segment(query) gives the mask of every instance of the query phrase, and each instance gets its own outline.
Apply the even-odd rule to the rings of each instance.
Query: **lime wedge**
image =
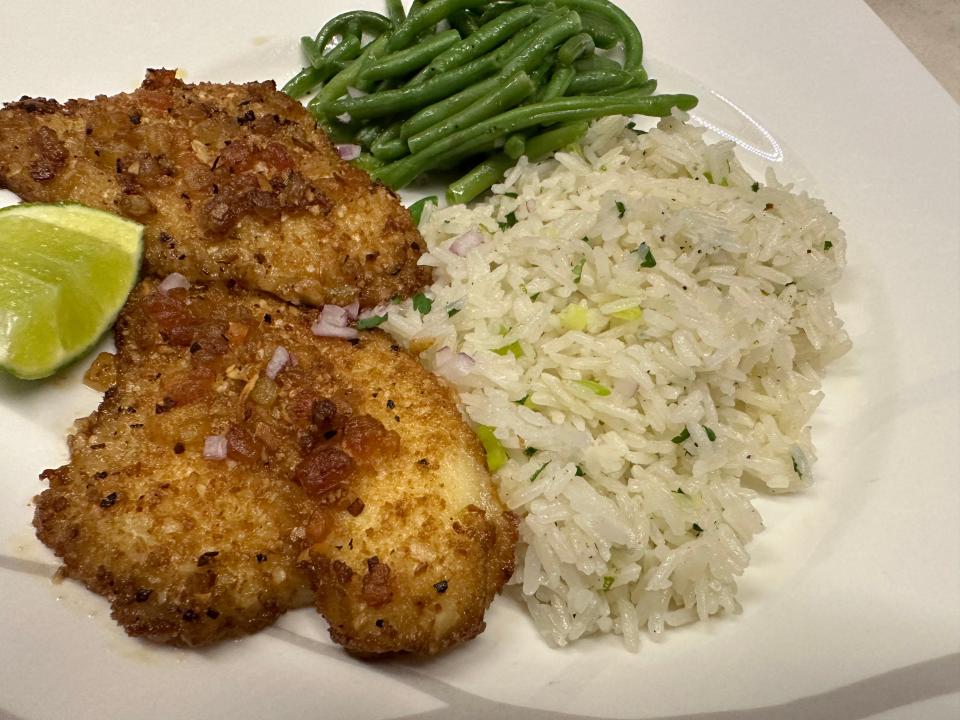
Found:
[[[48,376],[89,349],[112,324],[137,279],[143,248],[141,225],[109,213],[74,204],[19,204],[0,209],[0,366],[21,378],[33,379]]]

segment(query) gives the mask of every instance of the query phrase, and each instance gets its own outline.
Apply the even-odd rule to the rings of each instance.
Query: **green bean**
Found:
[[[377,170],[385,166],[384,162],[379,160],[372,155],[367,153],[362,153],[359,157],[352,161],[351,164],[362,169],[371,174]]]
[[[288,81],[281,89],[281,91],[293,98],[298,99],[304,96],[323,81],[323,70],[311,67],[304,68]]]
[[[476,83],[453,95],[422,109],[402,124],[401,129],[401,137],[407,138],[424,130],[447,118],[471,104],[501,84],[499,76],[495,76],[483,81]]]
[[[465,203],[469,202],[487,190],[493,185],[503,178],[504,173],[515,164],[515,160],[504,154],[498,154],[484,160],[465,175],[448,186],[446,197],[449,204]]]
[[[485,24],[520,6],[516,2],[510,1],[503,2],[492,2],[487,4],[484,8],[480,16],[481,24]]]
[[[421,31],[434,26],[442,20],[447,19],[458,10],[474,8],[484,4],[487,0],[431,0],[414,12],[410,13],[401,25],[395,29],[389,40],[387,50],[392,53],[410,46]]]
[[[571,67],[556,67],[550,79],[540,94],[538,101],[542,101],[551,100],[555,98],[561,97],[565,94],[576,75],[576,71]]]
[[[626,88],[634,78],[633,74],[623,70],[596,70],[577,74],[569,85],[567,92],[570,96],[595,94],[608,91],[613,92]]]
[[[382,128],[375,125],[369,125],[360,128],[356,133],[355,138],[357,144],[369,149],[380,135],[383,133]]]
[[[435,166],[436,159],[470,141],[494,138],[532,127],[594,118],[614,114],[664,116],[669,115],[673,108],[688,110],[696,105],[697,99],[691,95],[678,94],[655,96],[617,96],[606,98],[588,97],[560,98],[533,105],[513,109],[490,118],[474,126],[452,134],[418,152],[388,165],[376,172],[374,176],[394,189],[408,185],[417,175]]]
[[[620,70],[624,69],[621,64],[611,59],[604,56],[595,54],[595,55],[579,59],[573,65],[577,72],[587,72],[597,70]]]
[[[510,158],[515,161],[519,159],[525,152],[526,140],[523,134],[517,133],[508,137],[503,148],[504,153]]]
[[[527,73],[520,71],[466,108],[458,113],[407,139],[407,144],[411,153],[416,153],[446,137],[514,107],[531,94],[537,86]]]
[[[358,36],[350,35],[344,35],[338,45],[329,51],[326,55],[314,56],[310,58],[311,64],[316,68],[320,69],[334,67],[339,62],[353,60],[361,53],[361,42]],[[330,72],[328,77],[335,73]],[[309,40],[307,37],[303,40]]]
[[[466,38],[476,32],[480,27],[479,18],[468,10],[459,10],[451,15],[448,19],[449,24],[460,33],[462,37]]]
[[[368,64],[363,73],[363,78],[368,81],[399,77],[406,75],[425,66],[443,52],[460,41],[461,37],[457,30],[452,29],[434,35],[407,49],[386,55]]]
[[[533,24],[529,25],[518,32],[494,51],[494,56],[499,67],[502,67],[538,37],[569,15],[569,11],[561,10],[559,11],[551,11],[537,19]]]
[[[517,31],[533,22],[539,12],[532,6],[527,5],[513,9],[484,25],[466,39],[439,55],[413,81],[417,83],[422,82],[430,77],[470,61],[501,45],[507,38],[514,35]]]
[[[542,160],[553,153],[578,141],[587,133],[589,122],[581,121],[559,126],[539,135],[528,139],[525,146],[525,153],[530,161],[535,162]]]
[[[377,59],[386,49],[388,39],[387,35],[382,35],[365,46],[358,59],[332,78],[308,105],[308,109],[315,114],[331,115],[340,113],[330,113],[328,109],[330,105],[344,94],[351,85],[355,82],[362,71],[365,63]]]
[[[592,37],[597,48],[604,49],[610,49],[616,46],[622,37],[615,27],[604,18],[589,12],[580,12],[584,30]]]
[[[555,47],[580,31],[581,27],[579,16],[574,12],[568,12],[557,22],[532,39],[528,44],[517,52],[503,67],[502,73],[504,77],[520,70],[530,71],[542,62],[552,52]]]
[[[390,19],[377,13],[361,10],[354,10],[342,14],[329,21],[319,32],[314,41],[322,53],[330,42],[338,34],[343,34],[343,30],[349,25],[356,24],[360,29],[375,35],[379,35],[390,30],[393,25]]]
[[[371,151],[373,155],[379,159],[387,162],[396,160],[410,153],[406,143],[400,136],[399,130],[400,126],[400,122],[395,122],[382,132],[371,145]]]
[[[639,84],[632,83],[628,88],[613,93],[613,95],[622,96],[652,95],[655,91],[657,87],[657,80],[651,79]]]
[[[341,98],[328,104],[328,114],[348,113],[353,117],[360,119],[386,116],[419,109],[460,90],[487,77],[497,70],[491,55],[487,55],[447,73],[433,78],[419,85],[405,87],[357,98]]]
[[[584,32],[573,36],[566,40],[559,50],[557,56],[558,63],[563,66],[571,66],[575,60],[583,56],[587,56],[592,55],[595,49],[595,44],[592,37],[588,34]]]
[[[397,26],[405,20],[406,16],[402,3],[402,0],[386,0],[387,14],[394,25]]]
[[[539,5],[552,4],[562,8],[570,8],[580,12],[590,13],[602,17],[612,25],[622,37],[624,48],[624,68],[628,70],[635,70],[642,66],[643,46],[642,37],[636,26],[627,14],[617,6],[605,0],[518,0],[521,2]]]

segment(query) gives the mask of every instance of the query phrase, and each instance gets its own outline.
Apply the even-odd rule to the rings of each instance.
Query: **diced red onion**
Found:
[[[227,458],[228,442],[225,435],[212,435],[206,437],[204,441],[203,456],[205,459],[216,460],[222,460]]]
[[[352,98],[357,98],[367,96],[365,95],[369,94],[355,87],[349,86],[348,85],[347,90],[348,95]]]
[[[344,124],[349,124],[352,120],[352,116],[348,113],[344,113],[335,117],[338,121]]]
[[[474,228],[460,235],[450,244],[449,248],[450,252],[461,257],[466,256],[466,254],[476,247],[483,243],[484,239],[480,231]]]
[[[184,275],[174,272],[167,275],[162,282],[158,286],[160,291],[166,293],[177,288],[190,289],[190,283]]]
[[[277,376],[291,360],[289,352],[282,346],[278,346],[274,352],[266,367],[265,375],[273,381]]]
[[[435,358],[436,372],[443,377],[454,381],[459,380],[467,376],[475,364],[475,360],[469,355],[463,352],[457,353],[445,346],[436,352]]]
[[[346,161],[350,161],[359,157],[361,153],[361,146],[354,144],[339,144],[335,146],[340,158]]]
[[[613,389],[614,393],[622,397],[631,397],[635,395],[639,387],[637,382],[628,378],[618,378],[613,385]]]
[[[382,303],[372,308],[363,310],[358,316],[359,319],[365,319],[377,316],[382,316],[386,315],[390,307],[390,303]]]
[[[348,339],[358,338],[358,332],[355,328],[349,327],[350,315],[347,309],[336,305],[324,305],[319,319],[312,325],[311,330],[315,335],[323,337],[334,337]]]

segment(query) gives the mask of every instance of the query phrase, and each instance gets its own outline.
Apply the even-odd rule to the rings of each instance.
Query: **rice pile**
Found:
[[[851,347],[828,294],[844,266],[845,238],[836,220],[820,202],[778,184],[771,171],[763,185],[754,182],[735,158],[732,143],[705,144],[700,131],[674,116],[644,135],[627,128],[627,118],[608,118],[594,124],[580,148],[535,165],[523,159],[486,202],[435,210],[420,223],[430,251],[421,262],[435,267],[435,283],[420,302],[391,308],[385,329],[420,354],[425,365],[454,383],[469,421],[491,429],[509,458],[494,476],[504,503],[522,518],[518,569],[513,579],[545,639],[559,647],[596,631],[621,634],[628,649],[638,649],[642,627],[656,633],[722,612],[739,612],[735,583],[750,561],[744,545],[764,526],[752,503],[755,488],[792,492],[810,483],[814,452],[807,423],[822,397],[819,389],[824,366]]]

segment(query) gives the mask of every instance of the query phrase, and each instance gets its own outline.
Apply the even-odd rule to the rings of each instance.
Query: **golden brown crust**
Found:
[[[329,619],[334,640],[364,654],[403,651],[431,654],[482,631],[484,611],[511,572],[517,525],[497,501],[475,436],[463,422],[449,389],[379,331],[365,332],[357,342],[315,337],[310,329],[319,313],[278,302],[265,295],[216,286],[160,291],[154,279],[137,286],[117,324],[116,386],[108,390],[98,411],[80,422],[70,440],[71,464],[44,473],[51,486],[38,497],[35,524],[39,537],[63,558],[66,573],[111,600],[114,617],[132,634],[182,645],[197,645],[254,631],[315,595],[317,608]],[[226,459],[203,459],[204,440],[212,435],[226,439]],[[279,347],[293,358],[271,381],[266,368]]]
[[[0,110],[0,184],[29,201],[74,201],[122,214],[145,224],[146,272],[161,276],[176,271],[194,280],[230,279],[294,302],[345,305],[357,299],[366,307],[412,293],[429,282],[429,270],[416,264],[425,247],[410,217],[395,194],[343,160],[301,105],[276,89],[272,82],[233,84],[184,84],[169,70],[149,70],[141,88],[127,94],[61,103],[41,98],[24,98]]]

